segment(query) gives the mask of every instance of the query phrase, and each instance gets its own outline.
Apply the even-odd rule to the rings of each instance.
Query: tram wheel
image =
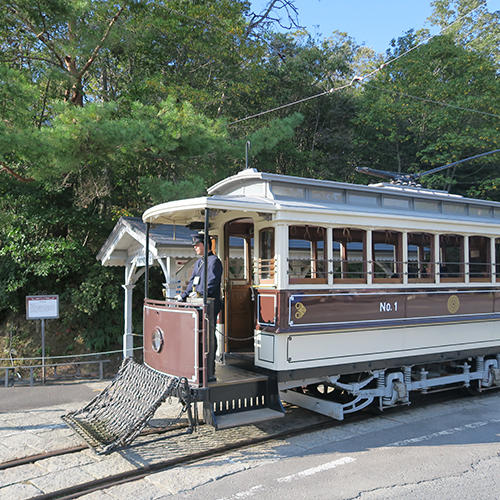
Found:
[[[318,384],[308,385],[303,392],[312,396],[341,404],[346,404],[351,402],[356,398],[352,394],[347,391],[326,383],[322,383]]]

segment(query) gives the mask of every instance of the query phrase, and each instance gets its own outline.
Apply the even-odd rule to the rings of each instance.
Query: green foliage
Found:
[[[54,327],[69,346],[104,349],[119,341],[122,329],[122,269],[104,269],[94,258],[120,215],[140,215],[150,204],[203,195],[208,186],[244,168],[245,142],[251,141],[250,166],[263,171],[346,181],[369,182],[354,174],[354,165],[366,165],[390,170],[419,171],[498,147],[498,13],[488,13],[484,0],[435,0],[431,23],[444,27],[476,6],[480,7],[439,37],[413,51],[362,84],[337,92],[329,92],[378,67],[382,61],[371,49],[358,45],[348,34],[337,32],[325,40],[313,39],[304,29],[291,33],[273,33],[271,17],[254,16],[247,0],[192,1],[188,0],[129,0],[117,3],[106,0],[40,0],[8,0],[0,11],[0,292],[0,334],[14,315],[23,316],[25,294],[59,293],[64,314]],[[475,196],[499,199],[497,158],[489,157],[428,179],[427,185]],[[385,58],[390,59],[418,43],[428,32],[410,32],[394,41]],[[456,107],[439,106],[440,101]]]
[[[103,315],[104,323],[111,323],[103,340],[109,342],[110,336],[116,338],[122,314],[117,305],[121,299],[117,273],[104,270],[95,260],[95,253],[109,230],[105,223],[84,209],[72,206],[72,201],[67,192],[48,191],[37,182],[22,183],[4,173],[0,173],[0,290],[0,321],[7,319],[9,312],[24,315],[25,295],[56,294],[60,295],[61,317],[60,322],[69,326],[81,325],[83,331],[87,332],[84,338],[88,344],[92,342],[95,317]]]
[[[486,0],[434,0],[431,4],[434,10],[430,18],[431,23],[445,29],[447,34],[451,36],[457,44],[481,53],[485,56],[491,58],[498,64],[500,57],[500,11],[488,13]]]
[[[357,141],[363,150],[363,160],[367,165],[394,171],[422,171],[482,152],[498,148],[498,118],[494,116],[499,104],[500,89],[495,66],[488,57],[457,45],[450,36],[440,36],[395,62],[370,81],[358,102]],[[466,194],[475,182],[481,182],[481,177],[474,174],[479,165],[493,165],[497,162],[494,157],[485,157],[480,161],[462,165],[459,169],[425,179],[427,185],[446,189],[453,185],[459,193]],[[396,56],[416,44],[417,36],[411,32],[394,44],[394,51],[388,54],[388,59]]]
[[[154,204],[157,204],[169,201],[188,198],[194,198],[203,195],[205,191],[205,186],[201,178],[195,178],[182,180],[175,183],[171,181],[151,178],[142,177],[139,182],[141,191],[148,194]]]

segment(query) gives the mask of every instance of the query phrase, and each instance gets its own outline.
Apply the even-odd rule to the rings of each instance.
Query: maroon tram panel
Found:
[[[476,289],[427,290],[423,289],[403,290],[363,290],[354,292],[341,290],[310,290],[258,291],[256,320],[261,330],[277,333],[286,333],[314,328],[316,330],[328,330],[352,327],[392,325],[416,325],[436,323],[453,323],[458,321],[485,320],[499,319],[500,309],[500,291],[493,289]]]
[[[185,377],[193,385],[200,385],[200,373],[201,369],[200,362],[201,358],[200,353],[202,348],[200,344],[201,332],[201,321],[202,311],[197,307],[184,304],[179,304],[168,302],[148,300],[144,306],[144,363],[159,372],[178,377]]]

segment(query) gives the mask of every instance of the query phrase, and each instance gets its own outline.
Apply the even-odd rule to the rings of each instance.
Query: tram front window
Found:
[[[326,241],[326,229],[322,227],[309,226],[306,225],[302,226],[289,226],[288,254],[288,264],[289,282],[293,284],[305,283],[327,283],[327,264]]]
[[[231,236],[229,240],[229,247],[230,249],[228,267],[228,277],[232,280],[249,282],[250,276],[248,265],[245,264],[251,261],[251,254],[248,258],[246,255],[253,252],[253,237],[248,240],[242,237],[235,236]]]
[[[264,228],[259,233],[259,247],[258,274],[260,284],[273,283],[274,281],[275,270],[274,247],[274,228]]]

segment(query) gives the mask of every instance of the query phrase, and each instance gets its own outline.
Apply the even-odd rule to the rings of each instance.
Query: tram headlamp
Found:
[[[154,331],[152,335],[152,339],[151,344],[153,351],[159,353],[161,350],[163,346],[164,342],[164,335],[162,331],[158,326]]]

